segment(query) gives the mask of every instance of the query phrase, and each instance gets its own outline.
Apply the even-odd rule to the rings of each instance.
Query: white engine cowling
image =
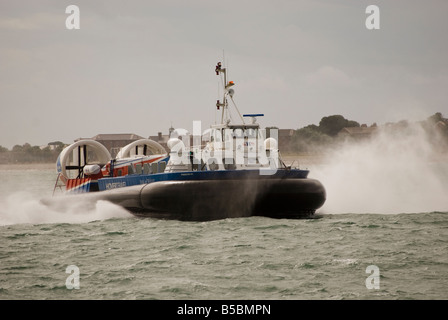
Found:
[[[118,154],[117,153],[116,159],[121,159],[128,158],[136,156],[145,156],[151,154],[162,155],[167,153],[164,147],[155,141],[148,139],[140,139],[129,144],[122,148]]]
[[[184,145],[182,141],[180,139],[176,138],[172,138],[168,140],[167,145],[170,150],[171,150],[177,145],[179,145],[179,147],[178,148],[180,147],[184,147]],[[182,144],[180,145],[178,144]]]
[[[93,167],[86,167],[89,165],[96,165],[101,167],[111,160],[111,155],[105,146],[94,140],[80,140],[63,149],[57,160],[57,172],[64,176],[65,178],[70,179],[75,178],[81,174],[79,173],[85,173],[84,169],[90,172]]]
[[[100,173],[101,169],[100,165],[96,164],[90,164],[92,165],[88,165],[84,166],[83,171],[85,175],[96,175]]]
[[[271,137],[269,138],[267,138],[264,142],[265,150],[277,150],[278,148],[278,144],[277,140]]]

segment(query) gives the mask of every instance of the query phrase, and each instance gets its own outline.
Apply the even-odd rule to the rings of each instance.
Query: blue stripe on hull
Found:
[[[125,187],[146,184],[161,181],[179,181],[202,180],[225,180],[230,179],[234,180],[253,179],[281,179],[285,178],[292,179],[301,179],[306,178],[309,172],[308,170],[297,170],[299,169],[284,170],[278,169],[275,174],[269,175],[260,175],[260,170],[235,170],[213,171],[197,171],[181,172],[163,173],[144,175],[129,175],[121,177],[101,178],[98,182],[99,190],[101,191]]]

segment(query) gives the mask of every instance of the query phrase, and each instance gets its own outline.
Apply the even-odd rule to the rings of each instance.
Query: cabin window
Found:
[[[244,133],[242,129],[234,129],[233,133],[233,137],[236,139],[239,139],[244,137]]]
[[[258,160],[257,158],[249,157],[247,160],[247,164],[250,165],[254,165],[258,164]]]
[[[208,160],[209,166],[208,164],[209,170],[214,171],[219,169],[219,164],[217,163],[217,159],[213,158],[211,158]]]
[[[227,170],[234,170],[236,169],[236,165],[234,163],[234,159],[232,158],[225,158],[224,160],[223,158],[224,168]]]
[[[151,173],[156,174],[154,173],[158,173],[158,163],[154,162],[155,163],[151,163]]]
[[[221,134],[221,130],[216,129],[212,131],[211,136],[211,142],[220,142],[222,141]]]
[[[231,129],[224,129],[223,132],[223,137],[224,139],[222,140],[226,141],[226,142],[231,140],[233,136],[233,133]]]
[[[257,135],[258,133],[256,129],[247,129],[246,132],[247,137],[250,138],[257,138]]]
[[[209,163],[209,168],[211,171],[215,171],[219,169],[219,165],[215,163],[211,163],[210,165]]]

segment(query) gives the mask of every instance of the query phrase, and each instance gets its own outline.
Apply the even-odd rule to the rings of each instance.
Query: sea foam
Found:
[[[438,149],[439,143],[433,135],[428,135],[424,129],[418,124],[412,124],[401,130],[389,130],[385,128],[379,129],[377,133],[368,140],[357,142],[344,142],[328,154],[324,165],[314,168],[311,172],[312,177],[320,180],[325,186],[327,193],[327,201],[320,211],[324,213],[396,213],[444,211],[448,211],[448,155]]]
[[[52,198],[46,198],[42,199],[32,193],[25,191],[19,191],[11,194],[4,199],[0,200],[0,225],[7,225],[25,223],[35,224],[56,223],[82,223],[113,218],[124,218],[132,215],[121,207],[106,201],[95,201],[91,199],[85,200],[80,197],[72,196],[56,196]]]

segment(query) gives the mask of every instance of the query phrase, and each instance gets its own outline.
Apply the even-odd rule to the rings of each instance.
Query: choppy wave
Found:
[[[110,219],[81,224],[55,223],[42,225],[22,224],[0,227],[0,299],[242,299],[444,299],[448,297],[446,241],[447,213],[418,213],[386,215],[370,214],[327,215],[320,219],[305,220],[273,219],[259,217],[241,218],[204,222],[189,222],[149,219]],[[66,287],[67,266],[78,266],[80,274],[80,290],[71,290]],[[379,289],[370,289],[365,286],[370,273],[365,270],[372,265],[378,267],[380,275]]]

